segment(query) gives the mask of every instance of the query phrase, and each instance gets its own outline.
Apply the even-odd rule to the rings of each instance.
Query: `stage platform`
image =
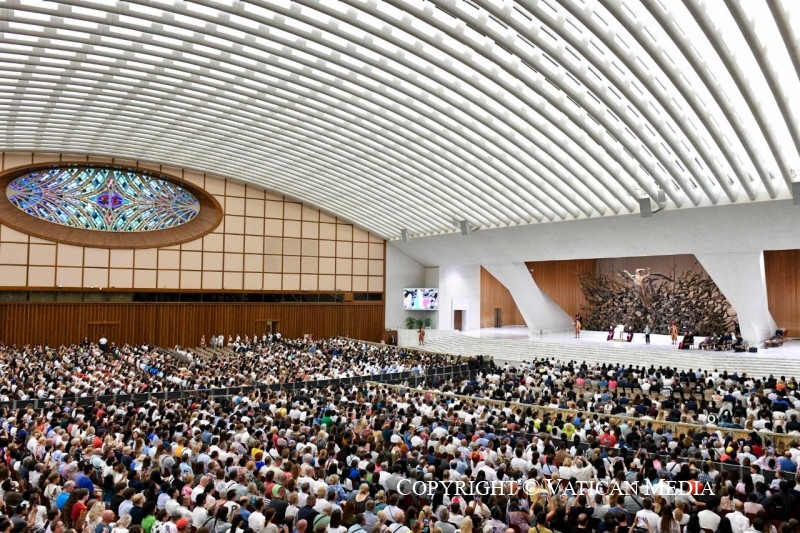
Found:
[[[532,336],[526,326],[483,329],[465,332],[432,330],[428,335],[424,348],[432,351],[472,356],[480,354],[493,357],[498,364],[518,364],[537,357],[551,357],[562,360],[620,363],[630,366],[649,365],[674,367],[680,370],[694,369],[736,372],[761,377],[770,375],[800,378],[800,340],[790,338],[780,347],[766,349],[760,344],[756,353],[735,353],[731,351],[708,351],[695,348],[688,350],[678,350],[667,335],[651,335],[651,344],[645,344],[644,334],[636,333],[632,342],[606,341],[607,331],[583,331],[580,338],[575,338],[573,332],[536,334]],[[696,343],[702,342],[703,337],[695,337]]]

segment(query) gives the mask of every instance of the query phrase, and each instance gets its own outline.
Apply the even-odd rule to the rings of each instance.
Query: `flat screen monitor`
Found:
[[[432,288],[405,288],[403,291],[403,309],[408,310],[438,310],[438,289]]]

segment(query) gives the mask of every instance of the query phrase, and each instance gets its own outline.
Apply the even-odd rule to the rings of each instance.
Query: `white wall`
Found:
[[[451,265],[439,267],[439,295],[440,299],[439,320],[439,328],[445,330],[453,330],[453,309],[460,309],[464,311],[463,330],[469,330],[480,329],[480,265],[475,264],[471,265]]]
[[[657,212],[650,219],[635,215],[617,216],[474,231],[468,236],[453,234],[409,239],[408,243],[395,243],[400,250],[426,265],[479,264],[570,259],[629,257],[660,255],[741,252],[800,248],[800,208],[788,200]]]
[[[437,284],[431,285],[427,284],[425,267],[399,250],[391,243],[387,243],[386,250],[386,257],[385,328],[390,329],[405,328],[405,320],[410,312],[402,310],[402,289],[410,287],[436,287]]]

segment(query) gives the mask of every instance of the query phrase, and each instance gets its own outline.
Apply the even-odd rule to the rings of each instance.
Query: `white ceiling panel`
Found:
[[[477,228],[492,228],[636,213],[644,197],[669,210],[790,198],[792,177],[800,170],[799,3],[793,0],[603,0],[440,0],[110,1],[74,0],[68,3],[0,0],[0,150],[86,153],[182,166],[260,185],[330,211],[391,240],[405,229],[413,237],[457,232],[460,219]]]

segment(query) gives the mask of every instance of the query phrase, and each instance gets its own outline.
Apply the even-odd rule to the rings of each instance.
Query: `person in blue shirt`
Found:
[[[778,466],[780,470],[786,472],[797,473],[798,464],[791,459],[791,452],[787,451],[784,456],[778,459]]]
[[[64,486],[61,492],[56,499],[56,506],[59,510],[63,510],[67,500],[75,487],[75,483],[72,481],[67,481]]]
[[[94,495],[94,486],[90,476],[94,467],[90,463],[84,465],[83,470],[83,474],[77,482],[76,480],[76,488],[80,489],[82,488],[88,490],[89,495]],[[77,474],[74,478],[78,478]]]

